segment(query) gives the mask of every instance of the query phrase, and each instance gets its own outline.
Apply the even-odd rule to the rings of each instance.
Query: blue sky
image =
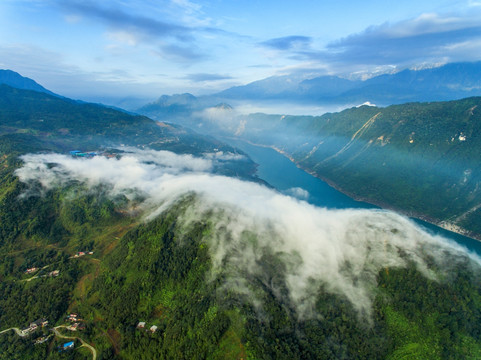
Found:
[[[353,75],[357,76],[407,67],[418,67],[457,61],[481,61],[481,0],[446,1],[416,0],[395,1],[301,0],[292,1],[250,0],[101,0],[0,0],[0,68],[10,69],[32,78],[51,90],[62,95],[89,100],[102,96],[111,97],[133,96],[155,98],[163,94],[186,92],[204,94],[275,75],[311,77],[324,74]]]

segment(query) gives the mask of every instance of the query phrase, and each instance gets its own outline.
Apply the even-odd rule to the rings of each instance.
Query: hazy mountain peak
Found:
[[[226,110],[230,111],[233,110],[233,107],[230,105],[226,103],[219,103],[219,104],[214,107],[214,108],[222,110]]]
[[[154,102],[155,104],[165,106],[169,106],[174,104],[179,105],[188,105],[192,103],[197,101],[197,98],[193,95],[189,93],[185,93],[181,94],[167,95],[162,95],[158,100]]]
[[[10,70],[0,70],[0,84],[5,84],[10,86],[16,88],[27,90],[31,90],[45,93],[57,96],[57,95],[50,91],[46,89],[42,86],[30,78],[24,77],[18,73],[14,71]]]

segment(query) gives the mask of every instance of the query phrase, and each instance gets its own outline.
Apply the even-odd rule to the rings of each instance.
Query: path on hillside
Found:
[[[11,327],[13,328],[6,329],[2,331],[0,331],[0,334],[2,334],[11,330],[13,330],[17,335],[21,337],[25,337],[29,335],[28,334],[16,327]]]
[[[81,338],[73,336],[66,336],[61,334],[57,329],[60,328],[65,328],[68,326],[64,325],[60,325],[60,326],[55,327],[52,329],[56,336],[58,336],[60,338],[71,339],[72,340],[78,339],[82,344],[80,347],[84,346],[88,348],[92,353],[93,357],[93,360],[96,360],[97,354],[96,349],[90,345]]]
[[[46,277],[48,275],[34,275],[33,277],[26,279],[21,280],[19,281],[29,282],[33,280],[34,279],[42,277]],[[47,265],[39,269],[38,272],[39,273],[43,270],[51,266],[53,264],[48,264],[50,265]]]

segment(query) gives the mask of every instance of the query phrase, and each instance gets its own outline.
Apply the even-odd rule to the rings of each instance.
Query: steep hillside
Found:
[[[394,208],[412,216],[417,216],[456,230],[456,226],[466,229],[473,236],[479,237],[481,233],[479,222],[481,207],[481,137],[481,98],[468,98],[459,101],[427,103],[412,103],[381,108],[364,106],[317,117],[278,116],[257,114],[238,120],[243,123],[244,131],[241,136],[256,142],[274,146],[285,152],[304,169],[328,181],[340,189],[354,196],[388,208]]]

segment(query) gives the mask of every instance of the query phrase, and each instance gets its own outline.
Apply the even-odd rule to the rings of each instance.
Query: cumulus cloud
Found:
[[[28,183],[35,180],[47,188],[59,186],[73,180],[80,181],[91,186],[107,184],[113,195],[135,191],[145,195],[143,206],[146,221],[157,217],[185,195],[195,193],[196,198],[179,221],[185,228],[198,221],[210,221],[214,231],[204,239],[209,245],[213,262],[213,274],[224,273],[227,279],[225,285],[243,294],[251,294],[248,279],[255,277],[285,301],[291,302],[301,316],[312,316],[316,291],[322,287],[349,300],[361,315],[370,315],[378,271],[387,267],[404,267],[411,262],[428,277],[434,277],[424,259],[427,254],[440,263],[445,262],[445,253],[466,254],[462,248],[443,239],[426,233],[409,220],[394,213],[380,210],[331,210],[319,208],[256,183],[211,174],[212,156],[201,158],[160,151],[133,150],[118,159],[97,158],[89,159],[75,159],[65,155],[51,154],[23,155],[24,166],[15,172],[21,180]],[[266,257],[275,258],[279,266],[277,272],[282,278],[289,293],[285,296],[278,288],[278,279],[267,278],[263,268]]]

